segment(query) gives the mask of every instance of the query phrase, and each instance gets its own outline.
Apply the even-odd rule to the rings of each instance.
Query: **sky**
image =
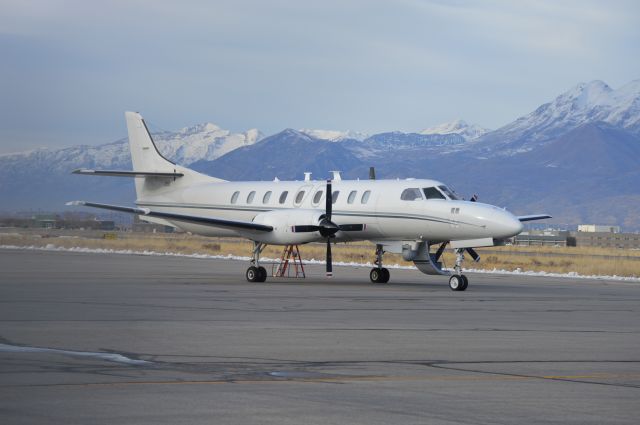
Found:
[[[235,132],[256,128],[268,135],[286,128],[349,130],[371,133],[396,130],[415,131],[459,118],[494,129],[507,124],[579,83],[599,79],[615,88],[640,77],[640,3],[636,1],[530,1],[398,0],[380,1],[320,0],[252,0],[174,1],[128,0],[122,1],[0,0],[0,154],[36,148],[108,143],[126,136],[124,110],[140,111],[153,129],[172,130],[208,121]]]

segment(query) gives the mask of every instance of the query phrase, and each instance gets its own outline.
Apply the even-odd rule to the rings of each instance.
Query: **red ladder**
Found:
[[[286,245],[285,247],[279,263],[274,264],[272,267],[272,276],[275,277],[300,278],[306,278],[305,273],[298,245]]]

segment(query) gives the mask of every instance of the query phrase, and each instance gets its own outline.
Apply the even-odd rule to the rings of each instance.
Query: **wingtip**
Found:
[[[79,168],[72,171],[72,174],[84,174],[95,171],[85,168]]]
[[[83,201],[70,201],[65,204],[67,206],[80,206],[85,205],[85,202]]]

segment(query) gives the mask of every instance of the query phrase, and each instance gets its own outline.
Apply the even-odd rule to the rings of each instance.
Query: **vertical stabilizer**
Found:
[[[165,173],[182,174],[178,177],[172,176],[140,176],[135,178],[136,195],[138,200],[147,200],[159,196],[165,196],[172,197],[169,193],[187,187],[191,184],[205,182],[218,182],[222,180],[201,174],[188,168],[177,165],[163,156],[157,148],[141,115],[135,112],[125,112],[132,163],[134,172],[147,173]]]
[[[175,172],[175,164],[164,157],[158,150],[152,139],[145,122],[141,115],[135,112],[125,112],[132,162],[134,171],[151,172]]]

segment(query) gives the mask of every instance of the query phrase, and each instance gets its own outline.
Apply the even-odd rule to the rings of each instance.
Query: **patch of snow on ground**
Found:
[[[54,244],[47,244],[45,247],[29,246],[0,245],[0,249],[27,250],[56,251],[87,253],[132,255],[155,256],[167,256],[202,259],[220,259],[242,261],[249,261],[252,257],[231,255],[189,254],[165,252],[104,249],[99,249],[75,247],[69,248],[55,246]],[[547,277],[625,281],[640,282],[640,277],[613,276],[595,275],[581,275],[577,272],[561,273],[557,273],[541,271],[524,271],[519,268],[515,270],[494,269],[490,270],[465,268],[466,273],[496,274],[503,275],[517,275]],[[336,266],[359,267],[373,267],[372,263],[340,262],[332,262]],[[385,267],[392,269],[399,269],[416,270],[415,266],[405,266],[397,264],[393,265],[385,265]],[[325,260],[307,259],[303,264],[325,264]],[[274,259],[263,257],[260,262],[267,263],[279,262],[279,259]]]
[[[48,348],[11,345],[0,343],[0,352],[14,352],[37,353],[44,353],[59,354],[80,357],[90,357],[113,362],[135,365],[149,364],[150,362],[142,360],[131,359],[131,358],[115,353],[90,352],[80,351],[74,351]]]

